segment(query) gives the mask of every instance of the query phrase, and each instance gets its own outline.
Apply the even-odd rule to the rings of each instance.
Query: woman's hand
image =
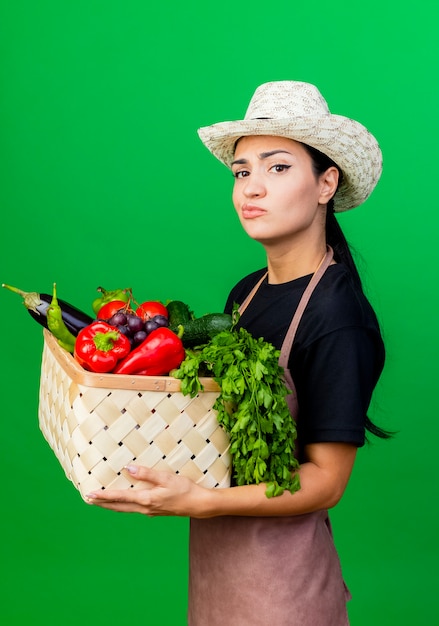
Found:
[[[331,508],[337,504],[343,494],[349,479],[355,460],[357,449],[354,445],[343,443],[320,443],[307,445],[304,450],[307,461],[300,466],[301,489],[292,495],[287,491],[280,496],[267,498],[265,494],[266,487],[263,483],[222,489],[210,489],[199,486],[187,478],[173,473],[153,470],[145,467],[131,465],[124,469],[136,480],[145,483],[143,488],[116,490],[102,490],[88,494],[87,499],[91,504],[116,511],[125,512],[136,512],[151,516],[184,516],[203,518],[225,515],[256,516],[277,516],[300,515],[321,509]]]
[[[158,471],[145,467],[130,465],[124,469],[134,480],[143,482],[145,486],[120,490],[101,490],[87,494],[86,498],[89,503],[107,509],[120,512],[132,512],[139,513],[149,516],[180,516],[203,517],[202,510],[203,497],[208,490],[197,485],[186,477],[168,472]]]

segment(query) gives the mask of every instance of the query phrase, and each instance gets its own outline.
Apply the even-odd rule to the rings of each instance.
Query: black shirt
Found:
[[[365,439],[365,419],[373,391],[384,365],[384,347],[375,313],[361,289],[355,285],[347,269],[341,264],[334,264],[328,268],[315,289],[301,319],[289,359],[289,368],[295,383],[299,407],[297,425],[299,450],[307,443],[330,442],[348,442],[361,447]],[[262,337],[280,349],[292,318],[311,276],[311,274],[283,284],[268,284],[266,278],[240,319],[240,324],[256,337]],[[259,278],[265,273],[266,269],[253,273],[241,280],[232,290],[226,304],[225,311],[231,313],[233,303],[241,304]]]

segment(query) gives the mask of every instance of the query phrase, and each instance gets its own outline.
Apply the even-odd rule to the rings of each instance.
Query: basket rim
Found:
[[[48,329],[44,328],[43,333],[44,341],[45,345],[62,368],[75,383],[88,387],[121,389],[145,391],[160,391],[177,392],[181,391],[181,380],[168,376],[156,376],[109,374],[101,374],[87,371],[80,365],[72,355],[61,347],[54,336]],[[208,377],[201,377],[200,380],[204,391],[219,392],[220,388],[216,381],[212,378]]]

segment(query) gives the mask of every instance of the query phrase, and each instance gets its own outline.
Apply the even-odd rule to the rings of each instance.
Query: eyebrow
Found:
[[[276,149],[271,151],[263,152],[258,155],[261,160],[265,159],[276,154],[282,153],[291,155],[291,153],[286,150]],[[243,158],[235,160],[231,163],[231,165],[240,164],[245,164],[249,161],[246,159]]]

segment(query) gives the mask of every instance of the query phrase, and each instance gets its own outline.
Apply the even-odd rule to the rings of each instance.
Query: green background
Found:
[[[389,357],[373,403],[371,417],[385,427],[400,431],[392,442],[376,441],[362,449],[345,497],[331,515],[347,582],[354,597],[349,607],[353,626],[431,624],[437,619],[436,563],[438,558],[437,485],[437,244],[438,215],[435,189],[437,129],[437,27],[433,2],[324,2],[300,3],[167,1],[147,7],[144,1],[3,0],[0,7],[1,115],[0,193],[1,219],[0,279],[23,289],[48,293],[56,280],[58,296],[89,312],[98,284],[110,288],[131,286],[139,299],[184,299],[199,314],[221,310],[229,289],[242,275],[264,264],[263,250],[242,233],[230,203],[232,177],[198,140],[196,128],[218,121],[241,118],[256,85],[269,80],[298,79],[317,84],[333,112],[353,117],[367,126],[379,139],[384,155],[384,173],[375,193],[365,205],[340,217],[345,233],[360,255],[360,266],[369,296],[380,316]],[[86,506],[66,477],[38,429],[37,404],[42,335],[15,295],[1,289],[2,551],[0,618],[7,625],[23,623],[51,625],[141,623],[150,626],[183,626],[186,622],[187,520],[118,515]]]

